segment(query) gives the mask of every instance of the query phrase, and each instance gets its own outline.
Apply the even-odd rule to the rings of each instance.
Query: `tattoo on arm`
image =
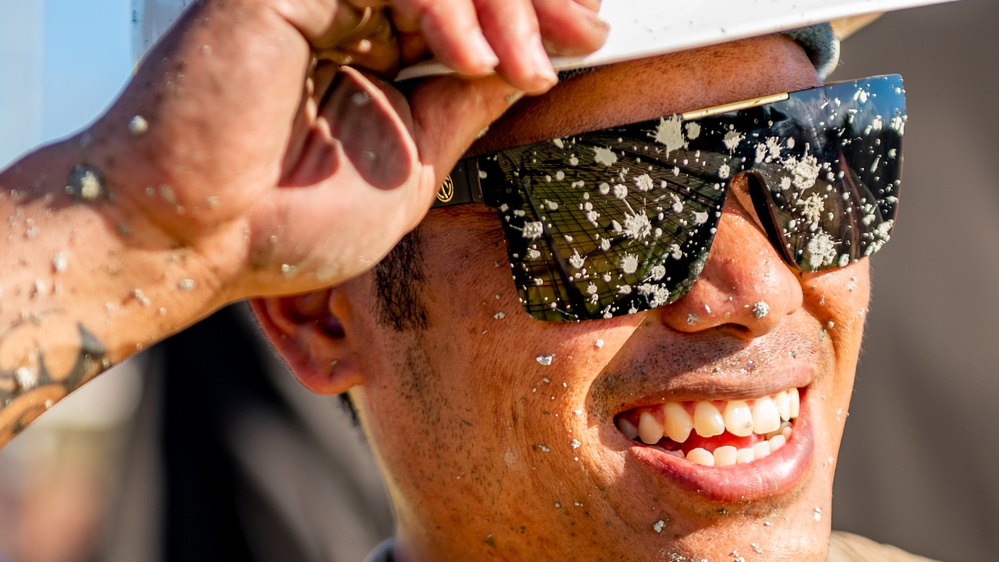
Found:
[[[47,368],[44,352],[36,350],[37,368],[21,367],[11,371],[0,369],[0,445],[7,442],[25,428],[29,422],[45,411],[54,403],[111,366],[106,347],[81,324],[77,324],[80,341],[76,362],[67,373],[55,374]]]

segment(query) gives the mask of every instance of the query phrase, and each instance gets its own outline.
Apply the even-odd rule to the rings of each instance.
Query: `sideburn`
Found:
[[[425,330],[428,326],[428,318],[425,306],[421,296],[422,287],[425,282],[425,263],[420,226],[407,234],[374,269],[376,298],[374,312],[378,322],[400,332],[411,330]]]

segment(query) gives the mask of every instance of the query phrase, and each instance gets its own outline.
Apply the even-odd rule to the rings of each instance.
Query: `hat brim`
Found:
[[[948,2],[956,0],[699,0],[682,2],[678,0],[603,0],[599,16],[610,24],[610,33],[603,47],[589,55],[569,57],[552,57],[553,65],[557,71],[596,66],[644,58],[829,22],[840,39],[872,21],[877,14],[907,8]],[[399,80],[454,72],[439,62],[425,61],[401,70]]]

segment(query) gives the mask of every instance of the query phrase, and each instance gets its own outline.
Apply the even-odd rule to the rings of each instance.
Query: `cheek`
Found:
[[[846,267],[823,273],[803,275],[801,280],[804,296],[804,306],[820,322],[821,336],[831,338],[838,354],[854,355],[853,363],[858,353],[864,325],[867,317],[871,286],[870,285],[869,263],[866,258]]]
[[[846,267],[823,273],[803,276],[804,306],[819,323],[819,340],[826,340],[832,348],[835,359],[834,377],[826,381],[827,386],[825,391],[834,397],[830,412],[837,414],[836,425],[842,425],[841,413],[846,411],[851,395],[867,315],[871,287],[868,260],[864,259]]]

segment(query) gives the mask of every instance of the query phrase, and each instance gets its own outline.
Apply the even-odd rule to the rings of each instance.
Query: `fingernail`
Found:
[[[606,33],[610,28],[609,23],[599,17],[597,11],[591,10],[586,7],[574,3],[575,11],[583,17],[589,25]]]
[[[535,76],[540,80],[544,81],[543,87],[550,87],[557,83],[557,78],[548,55],[544,47],[540,35],[535,35],[532,40],[531,51],[532,64],[535,70]]]
[[[499,60],[497,56],[490,46],[480,29],[475,29],[471,36],[471,40],[474,51],[474,55],[478,63],[489,70],[493,69],[499,64]]]

